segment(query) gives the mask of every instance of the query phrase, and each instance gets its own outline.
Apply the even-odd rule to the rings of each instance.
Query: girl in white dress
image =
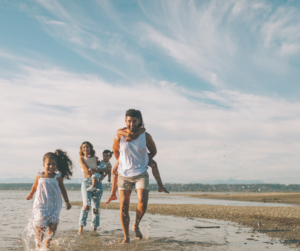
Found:
[[[57,229],[57,225],[59,224],[59,216],[62,205],[62,196],[64,199],[68,211],[72,206],[69,202],[67,193],[63,181],[64,178],[69,179],[72,175],[72,170],[73,166],[72,162],[66,153],[61,150],[56,150],[54,153],[50,152],[45,154],[43,158],[43,164],[45,171],[39,171],[31,190],[30,194],[27,196],[26,200],[32,199],[35,192],[36,194],[33,207],[34,221],[34,225],[36,228],[36,246],[38,251],[42,245],[45,232],[48,226],[48,233],[51,237],[45,241],[47,250],[50,250],[50,242]]]

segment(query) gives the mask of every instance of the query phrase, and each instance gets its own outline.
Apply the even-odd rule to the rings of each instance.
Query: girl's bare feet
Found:
[[[163,186],[162,186],[158,188],[158,192],[170,193],[169,192],[164,186]]]
[[[106,204],[110,203],[112,200],[117,200],[117,196],[115,194],[111,194],[108,199],[105,203]]]
[[[97,231],[97,227],[93,227],[93,231]]]
[[[142,238],[143,240],[143,236],[138,226],[133,225],[133,230],[134,230],[136,234],[136,238],[141,240]]]
[[[83,226],[80,226],[78,232],[78,234],[81,234],[83,230]]]

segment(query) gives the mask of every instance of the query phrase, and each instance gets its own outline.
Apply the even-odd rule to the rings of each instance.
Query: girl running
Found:
[[[65,202],[67,211],[71,208],[68,197],[63,181],[64,178],[69,179],[72,175],[73,164],[66,152],[57,149],[54,153],[50,152],[46,153],[43,158],[43,165],[45,170],[43,173],[40,169],[33,185],[30,193],[25,200],[30,200],[36,192],[33,208],[34,220],[33,224],[36,228],[36,246],[38,251],[41,247],[44,239],[44,234],[47,228],[50,236],[46,241],[46,249],[51,251],[50,243],[59,223],[59,216],[62,205],[62,201],[61,194]]]

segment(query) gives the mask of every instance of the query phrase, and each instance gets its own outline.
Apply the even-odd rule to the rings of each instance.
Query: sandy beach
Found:
[[[246,194],[187,194],[186,196],[211,199],[231,200],[240,201],[260,202],[271,203],[282,203],[289,204],[300,205],[300,193],[250,193]]]
[[[179,217],[213,219],[231,221],[241,225],[253,228],[259,232],[267,233],[271,238],[278,238],[281,240],[296,240],[300,239],[300,207],[252,207],[230,206],[200,205],[182,205],[170,204],[166,205],[162,204],[149,204],[146,212],[152,214],[171,215]],[[101,202],[100,208],[119,209],[119,203],[110,203],[108,206]],[[137,203],[130,203],[130,211],[135,211]],[[83,202],[72,202],[73,205],[81,206]]]

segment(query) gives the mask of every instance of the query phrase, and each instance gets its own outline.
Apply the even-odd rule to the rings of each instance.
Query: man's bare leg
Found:
[[[169,193],[169,192],[163,185],[160,175],[157,164],[154,160],[150,158],[149,161],[148,165],[152,168],[152,173],[155,178],[158,185],[158,192],[162,192]]]
[[[119,194],[120,210],[120,218],[123,231],[124,235],[124,241],[120,244],[128,243],[130,242],[129,231],[129,224],[130,220],[129,213],[129,208],[130,200],[131,190],[119,190]]]
[[[143,237],[143,236],[139,228],[139,224],[147,209],[148,200],[149,196],[149,191],[144,189],[139,188],[139,189],[135,190],[137,191],[138,203],[136,210],[136,218],[135,222],[133,226],[133,230],[135,231],[137,240],[138,239],[142,239]]]

